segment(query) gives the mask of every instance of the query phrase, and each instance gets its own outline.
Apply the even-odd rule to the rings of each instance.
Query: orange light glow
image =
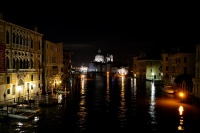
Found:
[[[181,92],[179,93],[180,97],[183,97],[185,95],[183,94],[185,93]]]

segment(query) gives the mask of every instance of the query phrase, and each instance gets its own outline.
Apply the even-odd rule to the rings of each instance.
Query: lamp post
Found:
[[[4,97],[4,105],[6,105],[6,96],[5,91],[3,95]]]
[[[180,92],[181,102],[183,102],[183,98],[184,94],[183,92]]]
[[[29,100],[29,88],[27,89],[28,97],[28,102]]]

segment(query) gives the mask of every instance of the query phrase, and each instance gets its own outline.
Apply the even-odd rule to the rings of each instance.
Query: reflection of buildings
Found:
[[[53,89],[57,89],[61,87],[62,80],[61,79],[61,78],[63,74],[63,43],[54,43],[45,40],[43,43],[43,58],[44,64],[43,79],[44,84],[43,91],[52,91]]]
[[[30,98],[36,94],[39,90],[39,89],[42,85],[42,80],[41,78],[42,76],[40,66],[42,62],[42,39],[43,35],[37,31],[37,27],[33,30],[28,29],[2,20],[3,15],[0,15],[0,51],[0,87],[0,101],[3,101],[4,97],[3,96],[4,92],[6,95],[6,99],[10,99],[13,100],[9,102],[11,102],[20,96],[27,97],[28,97],[28,93],[30,93]]]
[[[95,59],[91,62],[89,64],[88,68],[88,72],[105,72],[109,71],[110,73],[111,69],[111,65],[113,62],[113,55],[109,55],[108,53],[106,57],[102,54],[100,49],[99,48],[97,55],[96,53]]]

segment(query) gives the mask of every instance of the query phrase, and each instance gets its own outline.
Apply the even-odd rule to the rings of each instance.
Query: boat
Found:
[[[25,104],[20,104],[16,105],[14,108],[13,106],[13,111],[18,112],[25,112],[34,113],[38,113],[40,110],[40,108],[38,107],[33,106],[35,107],[33,107],[29,105]]]
[[[170,94],[175,94],[177,91],[176,87],[174,87],[171,85],[164,85],[163,89],[162,87],[163,92]]]
[[[8,116],[8,117],[12,118],[23,119],[29,119],[34,118],[34,113],[26,112],[17,112],[13,113],[9,113]]]
[[[57,90],[59,91],[55,91],[59,94],[65,94],[70,93],[69,89],[68,91],[61,90]]]
[[[17,111],[10,107],[8,107],[8,110],[2,110],[5,111],[1,114],[4,116],[10,118],[25,119],[29,119],[33,118],[35,113],[27,112],[25,112]]]

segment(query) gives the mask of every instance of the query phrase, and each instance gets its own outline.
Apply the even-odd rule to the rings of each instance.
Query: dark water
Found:
[[[162,87],[156,86],[156,88],[152,82],[130,78],[114,78],[104,75],[99,75],[97,74],[81,80],[79,89],[74,89],[68,94],[63,97],[62,103],[52,107],[41,107],[41,112],[37,115],[37,119],[29,120],[18,120],[14,119],[7,122],[0,122],[0,133],[90,133],[105,132],[134,133],[148,132],[149,133],[173,133],[180,132],[177,127],[180,125],[185,129],[184,133],[200,133],[200,108],[194,104],[182,103],[180,99],[176,96],[166,95],[162,93],[161,88]],[[184,108],[183,115],[180,115],[178,109],[181,105]],[[180,120],[184,121],[180,124]]]

